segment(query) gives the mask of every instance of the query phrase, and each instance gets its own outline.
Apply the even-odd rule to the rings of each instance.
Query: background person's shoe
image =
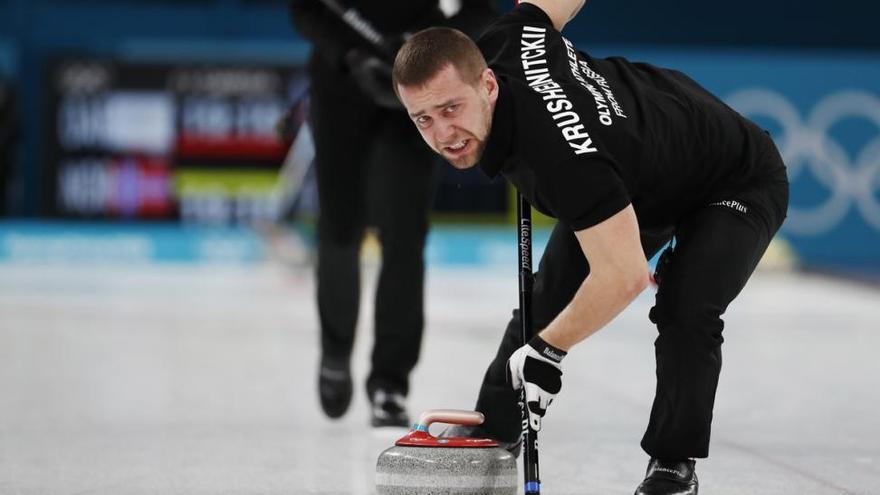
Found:
[[[437,436],[443,438],[459,437],[472,438],[480,438],[491,439],[498,443],[500,447],[511,453],[515,458],[519,457],[521,450],[521,443],[519,439],[511,442],[506,442],[495,438],[488,434],[482,426],[450,425]]]
[[[382,389],[378,389],[372,393],[371,399],[371,423],[373,427],[395,427],[408,428],[410,424],[405,405],[405,397],[401,394],[397,392],[393,392]]]
[[[673,461],[663,461],[656,459],[651,459],[648,465],[646,477],[637,489],[634,495],[697,495],[699,483],[695,471],[695,460]]]
[[[319,382],[318,386],[321,406],[327,416],[334,419],[339,418],[345,414],[351,402],[353,391],[349,360],[336,360],[329,358],[322,358],[319,373]]]

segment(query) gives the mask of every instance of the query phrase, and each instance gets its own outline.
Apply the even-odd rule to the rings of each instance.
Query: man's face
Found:
[[[456,168],[463,169],[472,167],[477,164],[482,156],[491,126],[492,114],[498,93],[498,86],[494,75],[490,69],[485,70],[476,84],[470,84],[462,80],[457,70],[451,65],[447,65],[424,85],[410,87],[398,86],[401,101],[427,144]]]

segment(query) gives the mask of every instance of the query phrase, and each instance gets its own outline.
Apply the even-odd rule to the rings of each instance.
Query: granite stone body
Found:
[[[507,451],[498,447],[490,448],[452,448],[395,446],[384,451],[378,458],[377,465],[376,486],[378,495],[517,495],[517,476],[516,459]]]

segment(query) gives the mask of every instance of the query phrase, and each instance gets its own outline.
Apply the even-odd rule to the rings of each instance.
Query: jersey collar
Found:
[[[511,152],[515,127],[512,95],[504,79],[498,77],[499,92],[492,118],[491,128],[484,153],[479,165],[483,172],[490,178],[494,178],[498,175]]]

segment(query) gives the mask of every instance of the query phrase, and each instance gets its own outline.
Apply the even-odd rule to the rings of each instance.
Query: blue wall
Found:
[[[0,75],[12,73],[22,99],[24,135],[22,161],[15,175],[21,180],[13,213],[22,216],[39,215],[45,202],[41,195],[43,153],[40,139],[46,103],[41,99],[46,59],[59,54],[95,54],[123,58],[272,61],[301,59],[306,49],[289,27],[286,0],[0,0]],[[578,43],[593,43],[667,46],[793,47],[819,49],[844,48],[861,51],[880,51],[876,22],[880,15],[880,2],[842,0],[832,3],[816,0],[801,1],[793,7],[783,2],[744,0],[732,3],[683,0],[668,2],[591,0],[567,30],[567,35]],[[501,8],[509,8],[513,1],[500,1]]]
[[[734,3],[681,0],[668,2],[592,0],[566,30],[566,35],[594,55],[618,54],[684,70],[746,114],[772,130],[789,165],[794,187],[791,214],[784,232],[802,258],[812,263],[858,266],[880,271],[880,143],[880,110],[876,109],[880,84],[880,35],[877,28],[880,3],[853,0],[785,2],[742,0]],[[309,49],[291,30],[284,0],[0,0],[0,77],[12,78],[22,98],[24,138],[15,211],[16,216],[39,216],[44,200],[41,196],[42,130],[45,126],[44,75],[47,60],[60,55],[100,55],[129,60],[257,61],[301,63]],[[507,9],[513,2],[506,0],[501,5]]]
[[[40,195],[42,153],[40,137],[44,124],[43,77],[46,59],[61,54],[96,54],[126,58],[242,59],[279,61],[301,59],[304,49],[290,27],[284,0],[0,0],[0,74],[12,71],[22,99],[24,135],[23,161],[17,175],[22,179],[20,199],[12,213],[24,216],[40,215],[44,199]],[[725,46],[744,47],[841,48],[880,51],[880,35],[876,35],[876,19],[880,18],[880,2],[840,0],[831,4],[825,1],[807,0],[795,3],[742,0],[733,3],[680,0],[671,2],[591,0],[567,30],[567,35],[580,44],[605,43],[662,46]],[[510,8],[512,0],[499,1],[501,8]]]

